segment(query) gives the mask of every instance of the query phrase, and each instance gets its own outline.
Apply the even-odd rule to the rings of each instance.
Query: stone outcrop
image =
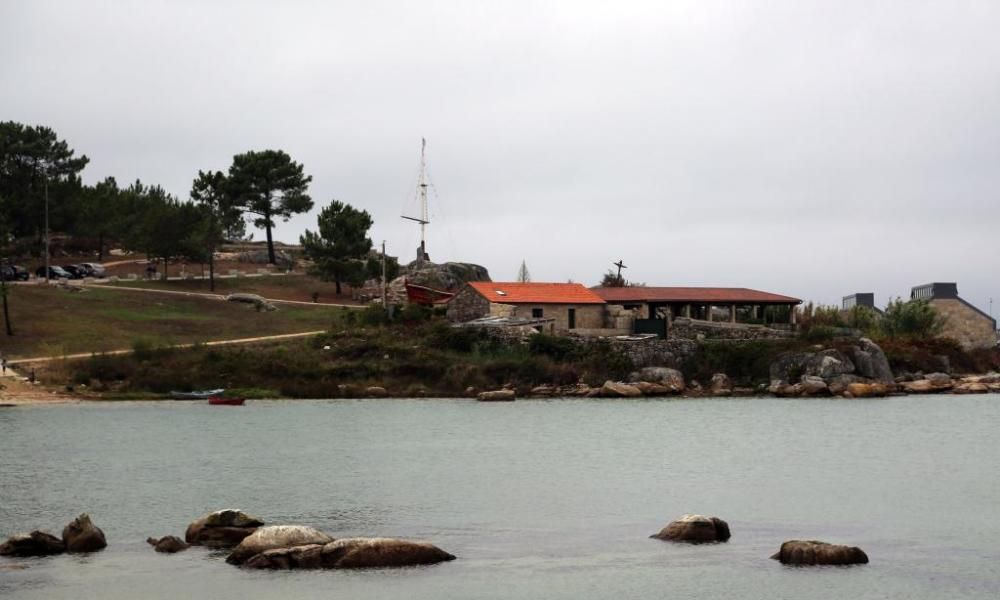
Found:
[[[826,379],[845,374],[853,373],[855,369],[854,363],[843,353],[835,349],[826,349],[812,355],[801,365],[805,373],[803,374],[817,376]]]
[[[94,525],[88,514],[83,513],[65,527],[62,532],[62,539],[68,552],[91,552],[101,550],[107,546],[105,535],[101,529]]]
[[[608,398],[623,397],[641,397],[643,394],[641,390],[635,386],[623,383],[607,380],[600,389],[600,396]]]
[[[819,541],[790,540],[783,543],[778,553],[770,557],[784,564],[797,565],[840,565],[867,564],[869,560],[867,555],[860,548],[831,544]]]
[[[145,541],[153,546],[156,552],[165,553],[176,553],[187,549],[191,546],[179,538],[171,535],[172,536],[165,536],[159,539],[150,537]]]
[[[502,390],[488,391],[480,392],[477,396],[477,400],[483,402],[493,402],[514,401],[516,398],[516,394],[515,390],[503,389]]]
[[[53,555],[65,552],[66,548],[64,542],[59,538],[47,532],[36,530],[29,533],[16,534],[8,538],[0,547],[0,556],[11,556],[24,557]]]
[[[268,526],[259,528],[240,542],[226,560],[231,564],[241,564],[256,555],[272,549],[283,549],[307,545],[322,545],[335,541],[332,537],[311,527],[296,525],[282,525],[278,526]]]
[[[977,394],[986,393],[991,390],[987,384],[975,382],[968,382],[966,383],[961,383],[953,388],[953,393],[958,394]]]
[[[881,383],[891,384],[895,381],[887,358],[883,350],[869,338],[860,338],[859,342],[860,346],[854,348],[853,354],[857,374],[864,377],[869,378]]]
[[[629,384],[640,390],[641,393],[645,396],[661,396],[670,395],[676,393],[673,388],[657,383],[652,383],[644,381],[639,381]]]
[[[234,509],[225,509],[208,514],[189,524],[185,536],[185,542],[194,545],[202,545],[215,548],[225,548],[237,546],[243,539],[251,534],[259,527],[264,525],[263,521]]]
[[[814,375],[802,375],[799,384],[799,390],[802,395],[810,396],[825,395],[829,393],[830,389],[827,383],[822,377]]]
[[[671,522],[658,533],[649,537],[669,541],[696,543],[727,542],[731,536],[728,524],[720,518],[693,514],[687,514],[676,520]]]
[[[268,550],[254,556],[244,563],[244,568],[265,569],[346,569],[407,566],[431,564],[454,560],[455,556],[429,543],[390,538],[346,538],[322,545],[316,544]]]

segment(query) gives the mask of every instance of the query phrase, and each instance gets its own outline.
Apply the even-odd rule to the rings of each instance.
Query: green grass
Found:
[[[24,285],[11,288],[9,301],[15,337],[1,336],[3,352],[8,359],[130,349],[138,339],[148,346],[156,347],[168,345],[283,334],[327,329],[342,318],[342,309],[317,306],[280,305],[274,312],[259,312],[249,305],[204,298],[157,294],[102,288],[90,288],[85,291],[70,292],[53,287]]]
[[[214,292],[211,291],[207,280],[121,280],[110,285],[125,287],[132,287],[201,293],[213,293],[223,295],[239,292],[256,294],[273,299],[311,302],[314,291],[319,294],[318,301],[324,303],[352,303],[348,287],[344,286],[344,293],[338,297],[335,293],[335,284],[323,281],[308,275],[294,274],[291,275],[216,279]]]

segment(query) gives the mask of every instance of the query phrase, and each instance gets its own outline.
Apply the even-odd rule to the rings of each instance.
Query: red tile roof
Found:
[[[470,282],[468,285],[491,302],[509,304],[605,304],[604,300],[592,291],[581,284],[575,283],[518,283],[496,282]]]
[[[629,302],[681,302],[704,303],[713,302],[722,303],[799,304],[802,300],[792,297],[744,288],[677,287],[596,287],[591,290],[606,301],[614,303]]]

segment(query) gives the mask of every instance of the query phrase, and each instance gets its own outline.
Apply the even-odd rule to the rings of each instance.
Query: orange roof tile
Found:
[[[745,288],[678,287],[596,287],[591,290],[606,301],[615,303],[626,302],[716,302],[723,303],[798,304],[802,301],[797,298]]]
[[[604,300],[582,284],[574,283],[519,283],[497,282],[471,282],[467,284],[491,302],[509,304],[605,304]]]

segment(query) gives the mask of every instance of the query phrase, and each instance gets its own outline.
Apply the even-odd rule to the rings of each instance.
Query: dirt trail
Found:
[[[189,348],[198,345],[212,346],[250,343],[309,337],[325,333],[325,330],[312,331],[296,333],[212,341],[201,343],[189,343],[166,346],[170,348]],[[123,349],[96,353],[90,352],[61,355],[8,360],[8,365],[19,366],[24,370],[24,366],[66,359],[74,359],[89,358],[95,354],[110,355],[119,355],[131,353],[132,349]]]

